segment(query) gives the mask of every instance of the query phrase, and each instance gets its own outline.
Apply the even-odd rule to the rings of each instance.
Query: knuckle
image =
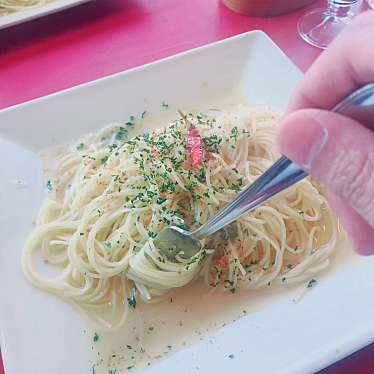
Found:
[[[365,153],[358,151],[346,151],[342,152],[337,159],[336,167],[333,167],[330,177],[331,183],[336,191],[337,194],[343,198],[356,210],[361,214],[366,216],[373,212],[374,215],[374,153]]]

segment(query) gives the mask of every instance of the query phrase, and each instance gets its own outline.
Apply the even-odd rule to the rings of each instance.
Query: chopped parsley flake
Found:
[[[160,205],[166,201],[167,199],[162,197],[158,197],[156,201],[158,205],[159,204]]]
[[[119,147],[118,146],[118,145],[114,143],[113,144],[109,144],[108,147],[110,152],[114,152],[112,151],[114,150]]]
[[[111,242],[104,242],[104,246],[108,249],[112,249],[112,245]]]
[[[115,134],[115,139],[119,141],[126,141],[128,136],[128,130],[122,126],[118,128]]]
[[[230,139],[232,139],[236,142],[238,138],[239,132],[237,127],[236,126],[231,129]]]
[[[82,150],[84,147],[84,143],[81,143],[76,146],[76,150]]]
[[[99,335],[95,332],[93,339],[94,342],[97,342],[99,339]]]
[[[219,153],[219,149],[218,147],[222,141],[222,138],[219,137],[215,134],[208,137],[203,137],[202,139],[206,149],[211,152],[218,153]]]
[[[317,280],[313,279],[312,278],[309,282],[308,281],[307,288],[311,288],[315,286],[317,282]]]
[[[161,106],[164,108],[169,108],[169,104],[164,100],[161,102]]]
[[[235,355],[234,357],[234,354],[230,354],[228,357],[231,359],[234,359]]]
[[[134,295],[129,298],[127,298],[128,304],[131,307],[135,309],[136,307],[136,300]]]
[[[53,189],[52,181],[50,180],[48,180],[46,184],[47,189],[50,191]]]

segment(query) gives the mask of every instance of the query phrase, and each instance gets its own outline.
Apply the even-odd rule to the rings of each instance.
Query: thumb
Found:
[[[353,120],[338,114],[326,111],[314,109],[306,109],[294,112],[284,117],[279,127],[277,136],[280,152],[286,155],[326,185],[330,191],[342,201],[354,209],[372,228],[374,225],[374,133]]]

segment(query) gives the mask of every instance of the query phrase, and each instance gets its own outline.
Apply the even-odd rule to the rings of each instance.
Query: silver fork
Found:
[[[283,156],[277,161],[254,182],[246,187],[229,203],[224,207],[214,216],[204,224],[192,232],[178,227],[172,226],[167,227],[162,230],[155,239],[155,244],[162,255],[172,261],[176,261],[178,256],[184,259],[189,259],[196,255],[201,249],[201,245],[200,240],[208,236],[213,234],[236,220],[245,213],[253,209],[276,194],[295,184],[308,175],[303,169],[286,157]],[[357,120],[369,128],[374,128],[374,83],[365,85],[348,96],[332,109],[333,112],[339,113]]]

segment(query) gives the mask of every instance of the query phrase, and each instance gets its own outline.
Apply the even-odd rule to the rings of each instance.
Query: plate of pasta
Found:
[[[324,187],[309,177],[276,196],[211,237],[202,241],[200,252],[189,258],[168,258],[157,246],[157,234],[170,224],[191,230],[204,223],[246,186],[251,183],[279,157],[274,142],[274,133],[289,96],[302,74],[264,33],[257,31],[244,34],[1,111],[0,147],[5,151],[0,161],[0,176],[2,181],[0,223],[4,234],[0,238],[0,269],[8,285],[0,289],[2,304],[0,310],[1,346],[7,373],[28,373],[31,365],[36,372],[113,374],[137,372],[162,373],[224,372],[247,369],[260,373],[297,373],[318,370],[370,342],[374,327],[371,321],[374,303],[364,295],[374,286],[373,261],[354,255],[326,198]]]
[[[90,0],[0,0],[0,29],[14,25],[63,10],[89,1]]]

